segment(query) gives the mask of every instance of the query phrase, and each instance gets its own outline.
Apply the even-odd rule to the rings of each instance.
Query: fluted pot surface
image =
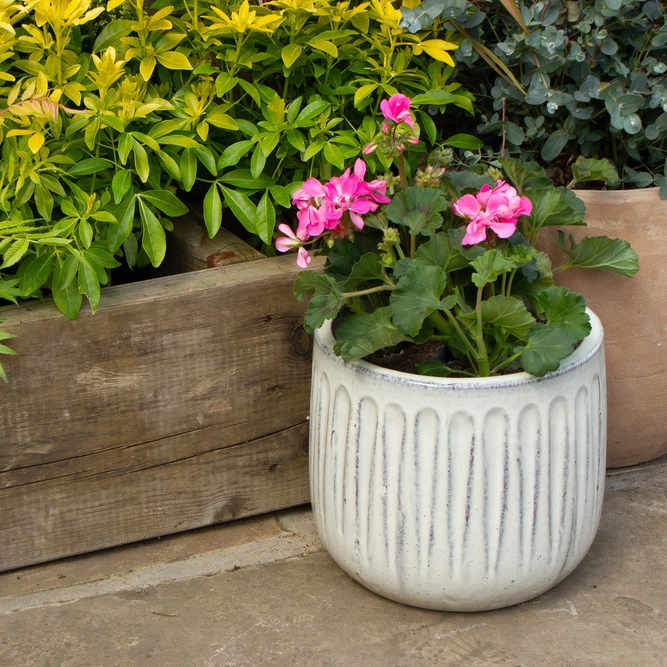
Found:
[[[458,611],[481,611],[512,605],[534,597],[554,586],[573,570],[590,548],[599,524],[604,487],[606,444],[606,392],[602,326],[590,310],[593,331],[557,371],[539,379],[523,373],[491,378],[467,379],[434,378],[392,371],[362,361],[345,364],[333,351],[334,339],[328,322],[315,335],[310,423],[310,473],[311,499],[318,531],[332,558],[352,577],[375,592],[399,602],[430,609]]]

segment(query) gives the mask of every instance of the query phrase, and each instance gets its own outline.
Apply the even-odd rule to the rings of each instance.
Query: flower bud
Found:
[[[385,122],[383,122],[381,126],[381,128],[382,132],[386,135],[389,134],[391,128],[390,127],[389,123]]]
[[[394,245],[400,245],[400,236],[399,231],[395,228],[388,228],[385,232],[382,240],[386,243]]]
[[[364,147],[363,152],[364,155],[370,155],[375,152],[378,146],[378,144],[373,142],[370,142]]]
[[[386,268],[392,268],[396,265],[396,260],[393,254],[389,253],[381,254],[381,265]]]
[[[410,135],[407,139],[408,142],[413,145],[418,145],[420,140],[419,139],[418,137],[414,135]]]

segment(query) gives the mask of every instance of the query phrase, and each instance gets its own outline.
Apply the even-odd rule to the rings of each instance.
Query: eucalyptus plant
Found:
[[[455,29],[463,39],[455,56],[458,61],[457,80],[479,92],[475,101],[479,113],[478,132],[486,137],[490,149],[539,159],[546,163],[559,159],[565,166],[578,156],[609,159],[617,171],[594,172],[596,179],[642,187],[659,184],[661,196],[667,197],[667,86],[665,82],[667,37],[667,23],[663,4],[649,0],[567,0],[524,2],[508,0],[492,3],[463,0],[428,0],[404,3],[402,26],[410,31]]]

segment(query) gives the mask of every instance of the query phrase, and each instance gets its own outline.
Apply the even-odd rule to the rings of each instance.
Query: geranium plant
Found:
[[[384,120],[379,134],[365,148],[367,155],[379,150],[395,160],[399,175],[366,181],[366,167],[361,158],[341,176],[323,184],[311,177],[293,196],[298,221],[296,232],[286,225],[279,227],[286,234],[275,242],[279,251],[297,249],[299,266],[308,266],[311,248],[328,255],[323,274],[302,270],[294,287],[298,299],[310,298],[305,319],[308,332],[335,317],[336,352],[346,361],[362,358],[384,349],[395,351],[410,344],[441,343],[439,351],[417,364],[418,373],[441,376],[488,376],[522,369],[538,377],[555,370],[591,330],[583,297],[554,284],[553,274],[570,267],[599,268],[631,276],[638,270],[638,257],[626,241],[604,237],[585,238],[580,244],[560,233],[560,244],[570,258],[564,266],[552,267],[549,257],[534,245],[541,227],[583,225],[584,205],[571,190],[555,187],[538,164],[503,158],[483,169],[446,168],[443,152],[434,152],[408,183],[403,155],[408,149],[419,150],[419,131],[406,96],[396,94],[381,103]]]

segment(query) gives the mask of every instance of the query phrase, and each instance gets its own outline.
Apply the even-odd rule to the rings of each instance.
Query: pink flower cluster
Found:
[[[311,259],[303,243],[328,231],[343,237],[346,233],[346,216],[356,228],[362,229],[364,225],[361,215],[376,211],[379,205],[391,201],[386,195],[386,180],[363,181],[367,168],[363,160],[357,159],[353,172],[348,168],[340,177],[334,177],[327,183],[323,184],[315,178],[310,178],[305,181],[300,189],[293,194],[292,203],[297,206],[298,227],[295,234],[287,224],[280,224],[278,229],[287,236],[276,239],[276,248],[281,253],[293,248],[298,248],[297,265],[303,268],[307,267]]]
[[[467,194],[451,205],[455,214],[470,221],[461,244],[468,245],[478,244],[487,240],[487,227],[495,232],[499,238],[507,238],[514,234],[519,216],[531,214],[532,204],[528,198],[518,196],[516,189],[499,179],[495,188],[491,188],[486,183],[476,195]]]

